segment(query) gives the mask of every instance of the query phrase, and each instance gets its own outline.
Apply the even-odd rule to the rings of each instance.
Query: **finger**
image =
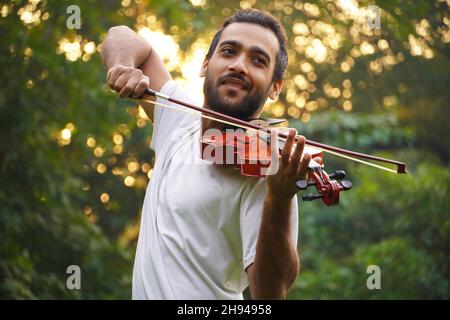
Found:
[[[295,149],[291,157],[291,162],[289,168],[290,174],[292,175],[296,174],[301,157],[302,153],[303,153],[305,140],[304,136],[297,136],[296,141],[297,141]]]
[[[281,165],[285,167],[286,166],[289,164],[291,153],[292,148],[296,133],[297,133],[295,129],[291,129],[290,128],[289,133],[284,146],[281,152]]]
[[[305,180],[307,178],[308,174],[308,166],[311,159],[311,155],[306,153],[303,157],[301,161],[298,166],[297,174],[297,178]]]
[[[279,146],[278,137],[278,133],[276,129],[270,128],[270,146],[271,162],[267,172],[267,175],[274,175],[278,173],[279,167],[279,149],[278,144]]]
[[[116,92],[121,92],[124,87],[128,81],[129,79],[129,75],[125,74],[121,74],[114,83],[113,88]]]
[[[131,77],[119,93],[119,96],[122,98],[126,98],[131,96],[135,88],[141,79],[140,79],[137,77]]]
[[[106,82],[109,86],[109,80],[112,73],[113,73],[113,69],[112,68],[108,70],[106,77]]]
[[[134,87],[133,96],[135,97],[139,97],[143,95],[145,91],[149,86],[149,78],[146,76],[144,76],[137,84],[135,88]]]
[[[277,159],[279,154],[278,145],[278,133],[275,129],[271,128],[270,129],[270,141],[271,155],[273,154],[277,156]]]
[[[121,74],[120,69],[118,68],[113,68],[109,70],[107,76],[107,81],[108,85],[111,89],[115,90],[114,86],[118,78]]]

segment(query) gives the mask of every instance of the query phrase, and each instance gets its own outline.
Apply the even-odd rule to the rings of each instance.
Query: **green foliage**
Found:
[[[184,54],[198,38],[208,41],[223,19],[242,6],[252,5],[280,17],[287,30],[290,61],[283,93],[277,103],[282,105],[282,116],[289,118],[293,127],[310,139],[350,149],[401,159],[408,163],[413,177],[389,175],[326,155],[326,170],[345,169],[354,185],[353,189],[342,194],[340,207],[325,207],[320,203],[301,203],[299,248],[302,258],[302,271],[290,294],[291,299],[449,299],[450,212],[448,163],[450,146],[448,136],[449,67],[448,24],[448,4],[444,1],[375,1],[383,10],[381,31],[367,32],[354,18],[340,17],[341,10],[335,2],[311,0],[308,4],[317,6],[319,15],[307,10],[304,1],[207,1],[204,6],[194,6],[188,1],[49,1],[31,2],[22,0],[2,3],[0,7],[0,176],[0,299],[130,299],[132,267],[140,210],[154,154],[148,148],[152,129],[141,122],[133,102],[121,101],[107,89],[98,47],[110,26],[125,24],[135,28],[144,25],[174,35]],[[332,26],[341,39],[340,47],[329,47],[326,59],[318,62],[297,45],[300,34],[294,32],[296,22],[307,25],[310,39],[325,42],[328,32],[312,30],[318,22]],[[82,290],[67,290],[67,266],[80,265],[82,276]],[[70,4],[81,7],[82,25],[81,30],[68,30],[66,9]],[[381,267],[381,290],[368,290],[366,267],[372,263]],[[426,44],[433,53],[429,58],[411,54],[410,36]],[[81,55],[74,58],[62,51],[64,43],[80,43]],[[356,54],[364,41],[376,49],[370,54]],[[37,21],[23,16],[24,9],[39,13]],[[329,94],[327,86],[340,89],[338,95]],[[351,102],[352,112],[342,111],[345,102]],[[296,78],[299,74],[308,81],[306,88]],[[90,53],[83,49],[92,42],[96,50]],[[296,108],[290,109],[300,97],[306,100]],[[386,40],[389,48],[379,49],[380,40]],[[342,63],[351,61],[351,68],[344,71]],[[417,25],[425,20],[425,34]],[[275,116],[274,109],[267,108],[267,116]],[[135,184],[124,186],[126,176]],[[178,68],[172,72],[177,76],[182,74]],[[371,1],[362,1],[361,6],[370,5]],[[108,201],[99,201],[106,193]],[[385,63],[393,57],[395,64]],[[153,14],[157,20],[148,19]]]
[[[353,191],[342,194],[341,206],[330,209],[316,204],[300,203],[302,224],[299,250],[302,255],[302,271],[289,296],[294,299],[309,299],[313,298],[330,299],[449,299],[449,263],[448,256],[450,240],[450,203],[448,196],[450,185],[450,175],[448,170],[434,164],[423,163],[409,176],[401,177],[379,173],[367,168],[355,168],[357,179]],[[366,286],[367,275],[366,268],[370,265],[378,265],[381,269],[381,290],[369,290]]]
[[[339,111],[324,113],[317,117],[312,118],[307,124],[297,120],[291,120],[290,125],[295,128],[299,133],[312,140],[319,141],[336,146],[344,147],[348,149],[365,150],[371,150],[381,148],[385,149],[403,147],[412,147],[414,142],[414,136],[412,128],[404,127],[399,127],[398,119],[393,114],[351,114]]]
[[[84,208],[91,207],[91,220],[95,221],[105,208],[99,202],[100,190],[105,191],[101,181],[92,178],[95,161],[109,160],[113,154],[111,138],[119,124],[130,126],[125,137],[125,145],[132,156],[133,150],[141,150],[140,154],[149,155],[142,147],[147,142],[142,134],[131,137],[136,125],[123,107],[118,106],[117,99],[103,89],[105,76],[98,54],[86,63],[82,61],[70,62],[62,55],[57,55],[58,42],[63,34],[70,38],[76,35],[65,27],[67,2],[50,2],[47,8],[41,3],[42,12],[49,10],[51,18],[34,27],[24,27],[16,13],[27,2],[23,1],[10,4],[9,10],[13,12],[0,20],[2,43],[0,54],[0,63],[2,71],[0,97],[0,171],[2,182],[0,189],[0,232],[2,240],[0,244],[0,298],[50,299],[59,298],[130,298],[131,287],[132,248],[119,246],[115,236],[123,230],[123,223],[113,228],[103,221],[98,226],[91,223],[83,212]],[[144,191],[129,192],[121,180],[110,175],[106,191],[137,199],[125,201],[112,211],[122,213],[120,220],[136,219]],[[100,36],[112,22],[101,16],[102,4],[97,4],[95,10],[89,10],[85,2],[80,2],[83,12],[84,33],[88,40],[98,42]],[[82,272],[82,291],[71,291],[66,288],[66,268],[73,264],[79,265]],[[98,144],[107,150],[99,160],[95,160],[91,150],[85,146],[89,136],[95,136]],[[71,127],[70,144],[60,144],[61,129]]]

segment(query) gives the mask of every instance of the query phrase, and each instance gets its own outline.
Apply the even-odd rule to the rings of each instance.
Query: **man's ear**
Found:
[[[205,58],[202,65],[200,73],[200,77],[205,77],[206,75],[207,68],[208,66],[209,60],[206,56]]]
[[[278,97],[282,89],[283,85],[283,80],[275,80],[271,86],[270,93],[269,91],[269,96],[272,100],[276,100]]]

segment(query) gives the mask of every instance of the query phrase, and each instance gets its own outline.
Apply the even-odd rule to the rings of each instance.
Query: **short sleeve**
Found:
[[[259,179],[250,189],[248,192],[244,192],[241,202],[240,228],[243,251],[243,262],[244,270],[254,262],[256,251],[256,246],[258,238],[264,204],[265,192],[265,179]],[[297,246],[298,228],[298,211],[297,196],[294,195],[291,206],[291,236],[295,246]]]
[[[150,148],[154,150],[156,154],[171,138],[171,134],[177,129],[181,129],[189,127],[196,121],[198,121],[198,116],[156,105],[155,104],[154,114],[153,133]],[[171,97],[196,105],[198,103],[191,96],[184,91],[178,83],[173,80],[168,80],[161,89],[160,92]],[[163,99],[159,98],[155,101],[158,103],[167,105],[175,108],[186,109],[186,108]]]

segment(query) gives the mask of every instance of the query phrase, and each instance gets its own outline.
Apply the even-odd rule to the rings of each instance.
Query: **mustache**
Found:
[[[240,74],[236,73],[230,73],[220,77],[218,80],[218,86],[224,83],[229,80],[233,80],[236,81],[241,82],[246,91],[252,88],[251,82],[246,79],[245,77]]]

